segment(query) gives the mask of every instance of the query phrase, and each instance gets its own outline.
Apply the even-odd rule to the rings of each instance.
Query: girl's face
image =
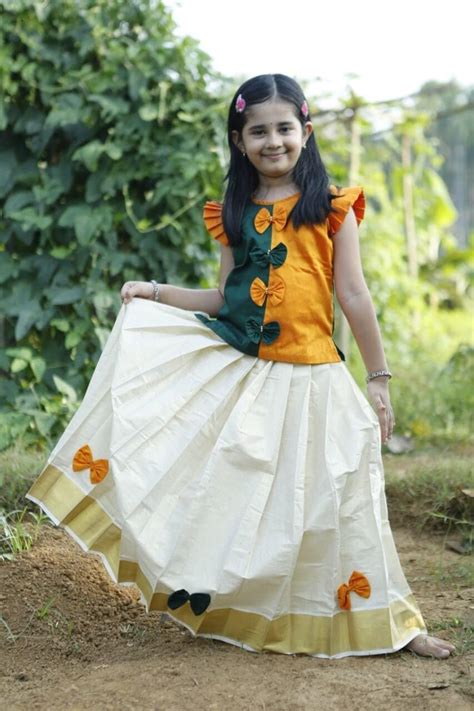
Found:
[[[253,165],[259,174],[261,181],[278,179],[278,183],[286,183],[285,178],[292,183],[292,172],[300,156],[302,148],[313,129],[309,120],[303,127],[295,114],[295,110],[293,105],[280,99],[276,98],[251,106],[246,112],[246,122],[240,135],[238,131],[232,131],[232,137],[239,150],[245,151],[248,159]]]

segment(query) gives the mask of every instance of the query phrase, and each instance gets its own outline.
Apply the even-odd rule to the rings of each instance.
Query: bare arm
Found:
[[[342,310],[348,321],[361,353],[365,365],[368,371],[386,369],[387,365],[374,306],[363,273],[360,255],[358,230],[355,215],[351,208],[342,225],[333,238],[334,250],[334,280],[336,295]]]
[[[387,364],[374,306],[363,273],[360,255],[358,230],[355,214],[351,208],[342,225],[333,238],[334,250],[334,280],[336,295],[342,310],[347,319],[360,351],[365,365],[368,371],[387,369]],[[394,424],[388,389],[388,378],[380,377],[368,382],[368,393],[379,417],[384,441],[391,436]]]
[[[180,287],[168,284],[160,284],[160,302],[175,307],[193,311],[202,311],[212,316],[216,315],[224,303],[223,294],[225,283],[228,275],[234,265],[232,250],[229,246],[221,245],[221,253],[219,283],[218,288],[208,289],[196,289]],[[150,282],[127,282],[122,286],[121,293],[123,303],[127,303],[134,297],[153,299],[153,288]]]

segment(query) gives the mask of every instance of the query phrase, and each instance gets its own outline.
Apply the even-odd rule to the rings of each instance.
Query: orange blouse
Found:
[[[195,314],[226,341],[241,351],[269,360],[314,364],[339,361],[345,358],[333,342],[333,247],[332,236],[337,232],[351,206],[359,224],[364,216],[365,200],[362,187],[350,187],[338,190],[331,188],[337,196],[331,203],[335,211],[330,213],[325,223],[305,226],[295,229],[289,217],[299,198],[297,194],[272,203],[253,199],[246,208],[242,224],[242,243],[232,247],[235,266],[227,278],[224,294],[224,305],[214,320],[201,314]],[[230,245],[222,223],[222,204],[208,201],[204,208],[204,221],[212,237],[226,245]]]

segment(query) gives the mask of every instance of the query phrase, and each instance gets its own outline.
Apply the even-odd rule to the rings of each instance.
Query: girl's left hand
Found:
[[[388,378],[380,377],[372,380],[367,384],[367,388],[369,399],[378,417],[381,429],[382,442],[385,444],[392,435],[395,424],[394,414],[391,406],[388,383]]]

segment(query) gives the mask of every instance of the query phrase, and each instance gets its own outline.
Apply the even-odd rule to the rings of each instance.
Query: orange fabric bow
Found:
[[[90,469],[90,480],[92,484],[99,484],[105,477],[109,470],[109,462],[105,459],[94,460],[91,449],[88,445],[84,445],[74,454],[72,469],[76,472],[81,471],[86,469]]]
[[[349,594],[352,591],[365,598],[370,597],[371,589],[368,579],[361,573],[354,570],[349,580],[349,584],[344,584],[340,585],[337,591],[339,603],[340,607],[345,610],[351,610],[351,604]]]
[[[271,224],[274,224],[277,231],[281,231],[285,227],[287,216],[285,208],[281,205],[277,205],[274,207],[273,216],[266,207],[259,210],[254,219],[254,224],[255,228],[259,234],[263,233]]]
[[[250,295],[254,303],[260,306],[262,306],[267,296],[269,301],[272,305],[278,305],[283,299],[285,291],[285,285],[282,279],[272,277],[272,284],[268,287],[261,278],[256,277],[253,281],[250,288]]]

